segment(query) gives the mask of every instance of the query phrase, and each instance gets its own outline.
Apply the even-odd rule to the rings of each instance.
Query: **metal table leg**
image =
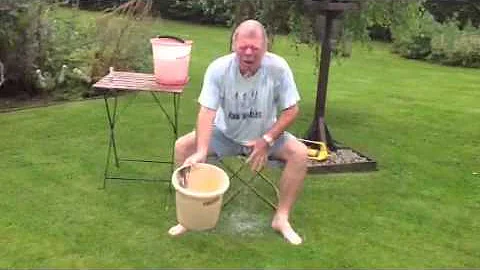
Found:
[[[120,161],[125,162],[134,162],[153,163],[170,164],[170,173],[172,174],[175,168],[174,155],[174,147],[176,140],[178,137],[178,116],[180,97],[179,93],[174,93],[173,98],[173,117],[168,113],[155,93],[151,92],[154,99],[157,103],[163,113],[167,118],[171,126],[173,135],[172,144],[172,149],[170,159],[165,161],[140,159],[136,158],[119,158],[116,140],[115,128],[119,117],[120,112],[118,108],[118,96],[116,90],[111,90],[110,92],[104,92],[104,100],[109,130],[109,140],[104,174],[103,189],[106,187],[106,179],[121,180],[132,180],[136,181],[159,182],[157,181],[166,182],[170,182],[168,187],[170,190],[172,185],[170,179],[152,179],[136,178],[114,177],[109,175],[110,164],[113,153],[116,168],[120,167]],[[125,106],[122,111],[126,109],[136,97],[136,94]],[[113,108],[109,101],[109,93],[113,96]]]
[[[175,143],[178,138],[178,115],[180,104],[180,94],[183,92],[184,86],[168,87],[157,84],[154,74],[139,73],[120,71],[115,71],[113,67],[110,67],[109,73],[92,86],[96,89],[100,89],[105,90],[104,97],[109,133],[107,153],[107,157],[104,174],[103,188],[106,188],[106,179],[123,180],[156,181],[154,182],[165,181],[169,182],[168,188],[171,194],[172,188],[171,179],[145,179],[117,177],[111,174],[111,160],[113,156],[116,167],[120,167],[120,163],[127,162],[142,162],[161,163],[170,165],[170,173],[173,173],[175,166]],[[149,160],[134,158],[121,158],[118,152],[116,136],[115,131],[119,116],[125,108],[119,111],[120,102],[117,97],[118,91],[128,90],[136,93],[145,92],[150,92],[171,125],[173,135],[169,160]],[[157,96],[157,94],[173,94],[172,98],[173,112],[168,113]],[[108,101],[111,96],[114,98],[113,105]]]
[[[175,169],[175,144],[178,137],[178,115],[180,104],[180,94],[176,93],[173,93],[173,120],[172,118],[165,109],[157,96],[155,92],[151,92],[154,99],[166,117],[172,129],[173,137],[171,143],[170,166],[170,175],[172,175]],[[170,180],[167,188],[170,195],[172,192],[172,184]],[[164,205],[167,205],[168,197],[165,197]]]
[[[104,173],[104,179],[102,188],[104,189],[106,186],[106,179],[108,178],[108,174],[112,149],[113,147],[114,160],[115,158],[115,164],[118,169],[119,165],[119,160],[116,146],[115,135],[115,128],[117,112],[118,103],[118,99],[115,91],[112,91],[114,98],[114,102],[113,111],[110,110],[108,99],[108,94],[104,92],[104,99],[109,129],[109,141],[107,153],[106,163]]]

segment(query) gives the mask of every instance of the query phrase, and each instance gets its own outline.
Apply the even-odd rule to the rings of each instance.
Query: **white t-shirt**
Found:
[[[208,67],[205,74],[202,90],[197,102],[203,106],[217,111],[214,125],[228,137],[239,143],[244,143],[250,140],[259,138],[271,128],[277,119],[277,112],[295,105],[300,99],[291,69],[283,58],[272,53],[267,52],[262,60],[260,68],[252,77],[244,78],[240,73],[238,59],[235,53],[221,57],[213,61]]]

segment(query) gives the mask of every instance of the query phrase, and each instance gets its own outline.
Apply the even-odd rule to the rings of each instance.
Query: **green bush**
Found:
[[[444,26],[439,33],[432,38],[432,52],[429,58],[432,61],[447,65],[471,67],[480,67],[480,29],[475,28],[468,24],[463,30],[459,30],[457,23],[453,21],[449,21]]]
[[[440,23],[436,22],[431,14],[425,11],[423,12],[420,11],[416,13],[412,13],[410,17],[406,19],[404,24],[396,25],[392,27],[393,45],[393,51],[406,58],[413,59],[425,59],[432,53],[431,40],[435,33],[439,31]]]
[[[47,15],[50,10],[48,3],[41,1],[5,1],[0,2],[1,9],[0,10],[0,37],[0,59],[5,65],[6,76],[5,89],[0,93],[4,95],[13,95],[22,94],[35,95],[42,91],[35,86],[35,73],[36,69],[43,69],[48,61],[49,56],[48,51],[52,45],[51,40],[52,33],[51,28],[47,20]]]
[[[436,20],[442,23],[447,22],[452,19],[457,20],[461,29],[468,24],[471,23],[476,27],[480,27],[480,2],[477,0],[445,1],[431,0],[427,0],[424,4],[425,8],[434,16]]]
[[[480,29],[473,27],[471,23],[463,24],[454,19],[448,20],[442,24],[436,21],[430,13],[423,9],[419,9],[418,12],[411,12],[410,15],[404,18],[403,23],[391,26],[393,41],[393,51],[406,58],[426,60],[446,65],[470,67],[480,67]],[[462,29],[459,27],[463,25]]]
[[[68,16],[55,16],[58,5],[57,1],[39,1],[12,1],[3,8],[4,12],[0,12],[0,35],[7,38],[0,39],[0,60],[5,64],[6,80],[0,94],[4,96],[21,97],[39,95],[56,99],[63,99],[80,96],[89,86],[85,79],[71,72],[76,68],[80,70],[88,71],[88,61],[91,59],[95,32],[91,30],[95,28],[94,22],[79,22],[74,15]]]
[[[45,2],[38,0],[20,4],[13,1],[9,12],[0,12],[0,36],[0,61],[5,64],[7,79],[0,94],[4,96],[36,96],[40,95],[55,99],[69,99],[92,95],[90,85],[96,80],[107,73],[110,66],[114,66],[120,69],[136,69],[140,62],[137,52],[138,40],[144,40],[147,44],[149,35],[149,28],[139,22],[143,15],[134,15],[127,12],[122,16],[114,12],[98,16],[90,20],[80,19],[80,14],[77,9],[70,12],[56,12],[58,4]]]
[[[480,67],[480,29],[474,27],[469,23],[460,30],[459,23],[455,20],[449,20],[442,24],[437,22],[428,14],[421,17],[412,25],[408,28],[395,29],[393,32],[395,37],[393,45],[394,51],[404,57],[414,59],[422,59],[446,65],[469,67]]]
[[[163,0],[153,3],[153,9],[154,13],[160,13],[163,18],[191,21],[203,23],[226,25],[229,25],[233,8],[233,3],[229,0],[185,0],[181,1],[177,0]]]

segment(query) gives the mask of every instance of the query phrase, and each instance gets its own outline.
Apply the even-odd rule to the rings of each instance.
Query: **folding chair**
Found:
[[[226,163],[224,159],[217,156],[209,156],[207,162],[221,166],[226,170],[231,182],[238,180],[245,187],[251,191],[259,198],[275,210],[277,209],[280,193],[278,188],[274,182],[264,173],[262,171],[252,172],[249,165],[246,161],[248,157],[243,155],[234,156],[236,160],[241,162],[240,168],[234,168]],[[256,179],[260,179],[266,182],[275,195],[275,198],[273,199],[255,187],[254,182]],[[231,202],[231,201],[242,192],[242,188],[237,188],[237,189],[229,192],[224,200],[224,206]],[[266,166],[272,168],[284,166],[284,162],[276,159],[268,159]],[[245,179],[240,173],[247,169],[252,175]]]

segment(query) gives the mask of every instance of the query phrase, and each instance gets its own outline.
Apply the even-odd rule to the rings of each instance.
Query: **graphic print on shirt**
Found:
[[[258,94],[258,90],[251,89],[250,91],[242,93],[238,91],[235,92],[234,97],[235,106],[234,107],[239,109],[239,112],[235,113],[236,112],[229,111],[228,116],[229,119],[236,120],[251,118],[262,118],[262,112],[255,109],[257,101]]]

